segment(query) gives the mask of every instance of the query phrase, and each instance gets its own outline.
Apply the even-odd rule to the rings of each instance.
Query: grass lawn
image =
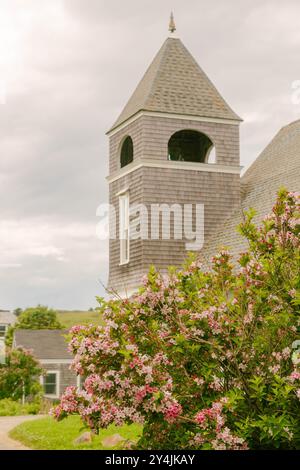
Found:
[[[72,416],[59,423],[55,422],[53,418],[49,417],[30,422],[26,422],[13,429],[10,433],[10,437],[33,449],[40,450],[104,450],[101,440],[115,434],[120,434],[125,440],[136,441],[141,433],[142,429],[139,425],[124,426],[119,428],[115,426],[111,426],[107,429],[100,432],[99,436],[93,437],[92,443],[85,443],[78,445],[74,445],[73,441],[87,430],[83,428],[82,422],[78,416]]]
[[[60,310],[57,315],[58,319],[64,326],[64,327],[68,329],[75,325],[87,325],[91,324],[96,325],[100,325],[104,323],[99,313],[95,311],[90,312],[88,311],[64,311]]]

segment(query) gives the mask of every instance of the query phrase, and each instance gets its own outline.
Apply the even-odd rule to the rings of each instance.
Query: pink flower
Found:
[[[300,372],[294,371],[289,377],[290,381],[295,382],[293,381],[300,380]]]
[[[195,419],[196,423],[202,425],[206,420],[206,415],[205,410],[200,412],[195,416]]]
[[[180,404],[176,402],[174,402],[163,411],[164,417],[167,422],[172,423],[180,416],[182,412],[182,408]]]

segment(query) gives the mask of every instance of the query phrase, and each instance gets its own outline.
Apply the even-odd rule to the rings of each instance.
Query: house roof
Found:
[[[195,116],[227,119],[240,121],[241,119],[234,112],[225,101],[210,80],[184,45],[180,39],[171,37],[166,40],[146,72],[124,109],[112,128],[112,130],[137,113],[142,110],[147,111],[190,115]]]
[[[207,265],[211,257],[217,253],[221,247],[226,247],[236,257],[248,248],[247,242],[236,230],[242,219],[244,211],[253,208],[256,210],[255,222],[260,223],[266,214],[270,213],[275,202],[276,194],[281,187],[285,187],[290,191],[300,192],[300,119],[282,128],[253,164],[249,168],[241,179],[242,191],[242,195],[241,207],[235,210],[218,231],[209,239],[207,244],[201,252],[201,257]]]
[[[13,325],[16,321],[16,317],[12,312],[6,311],[0,311],[0,324],[11,325]]]
[[[14,347],[17,348],[21,347],[27,350],[32,350],[35,357],[40,360],[59,360],[72,359],[72,355],[68,351],[67,342],[63,335],[65,335],[69,332],[66,330],[16,330],[14,334]]]

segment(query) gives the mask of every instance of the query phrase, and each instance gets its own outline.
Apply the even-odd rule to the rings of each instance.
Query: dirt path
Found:
[[[44,416],[16,416],[12,417],[0,417],[0,450],[31,450],[20,443],[10,438],[8,434],[13,428],[24,422],[39,419]]]

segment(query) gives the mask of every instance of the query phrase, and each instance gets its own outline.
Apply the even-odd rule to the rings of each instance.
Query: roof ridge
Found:
[[[200,65],[192,54],[187,48],[183,42],[179,39],[179,40],[183,47],[194,63],[199,70],[204,76],[208,82],[214,90],[220,97],[221,99],[224,103],[236,117],[237,119],[238,120],[243,121],[243,119],[239,117],[227,102],[218,90],[214,83],[213,82],[209,77],[202,67]]]
[[[153,95],[153,91],[158,80],[158,78],[161,74],[161,70],[160,67],[161,65],[165,60],[167,48],[167,44],[169,39],[175,40],[178,38],[167,38],[164,42],[158,54],[161,52],[161,56],[159,61],[157,65],[157,70],[151,86],[147,97],[145,100],[145,102],[147,101],[149,97]],[[150,68],[153,62],[152,62],[149,67]],[[155,59],[156,58],[152,59],[155,60]]]
[[[140,80],[133,90],[128,101],[126,103],[122,110],[117,119],[109,130],[108,133],[119,126],[121,124],[125,122],[136,114],[141,110],[142,110],[146,107],[146,103],[152,93],[154,82],[156,80],[158,71],[161,63],[162,57],[159,56],[164,54],[164,48],[166,48],[168,37],[162,45],[159,50],[153,58],[150,63]],[[150,75],[151,85],[149,91],[145,94],[141,100],[141,106],[132,113],[129,110],[129,113],[126,113],[127,110],[130,106],[131,102],[137,97],[138,93],[146,81],[151,72],[154,67],[157,69],[155,71],[155,75],[152,80]],[[157,59],[159,59],[157,65],[156,63]],[[128,115],[126,118],[126,114]],[[125,115],[123,119],[123,115]]]

